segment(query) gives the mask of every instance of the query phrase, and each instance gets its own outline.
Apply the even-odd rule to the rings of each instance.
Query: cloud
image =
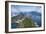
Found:
[[[30,6],[18,5],[12,5],[12,9],[11,7],[12,11],[12,13],[19,12],[31,12],[32,11],[41,12],[41,10],[40,6]]]

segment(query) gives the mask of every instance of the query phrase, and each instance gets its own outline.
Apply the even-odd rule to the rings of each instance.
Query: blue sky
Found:
[[[20,5],[11,5],[11,12],[14,16],[14,13],[25,12],[32,12],[33,11],[41,13],[41,6],[32,6]]]

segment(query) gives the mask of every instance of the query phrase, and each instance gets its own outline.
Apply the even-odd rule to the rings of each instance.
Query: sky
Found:
[[[33,11],[41,13],[41,6],[33,6],[21,5],[11,5],[11,12],[14,16],[14,13],[25,12],[32,12]]]

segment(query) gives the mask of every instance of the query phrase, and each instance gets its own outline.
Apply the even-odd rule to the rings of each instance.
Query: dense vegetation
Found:
[[[31,18],[29,19],[30,18],[25,18],[22,22],[24,25],[24,27],[35,27],[35,25]]]

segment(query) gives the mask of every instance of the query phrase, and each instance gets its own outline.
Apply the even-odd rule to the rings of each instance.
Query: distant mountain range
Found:
[[[33,12],[30,12],[30,14],[34,15],[41,16],[41,13],[35,12],[31,11]]]
[[[22,14],[26,15],[27,13],[27,15],[31,14],[32,15],[41,16],[41,13],[35,11],[32,11],[28,12],[24,12],[12,13],[13,15],[16,14],[14,15],[18,14]]]
[[[29,14],[38,16],[42,16],[40,15],[42,14],[34,11],[30,12],[25,12],[22,14],[28,14],[29,16]]]

